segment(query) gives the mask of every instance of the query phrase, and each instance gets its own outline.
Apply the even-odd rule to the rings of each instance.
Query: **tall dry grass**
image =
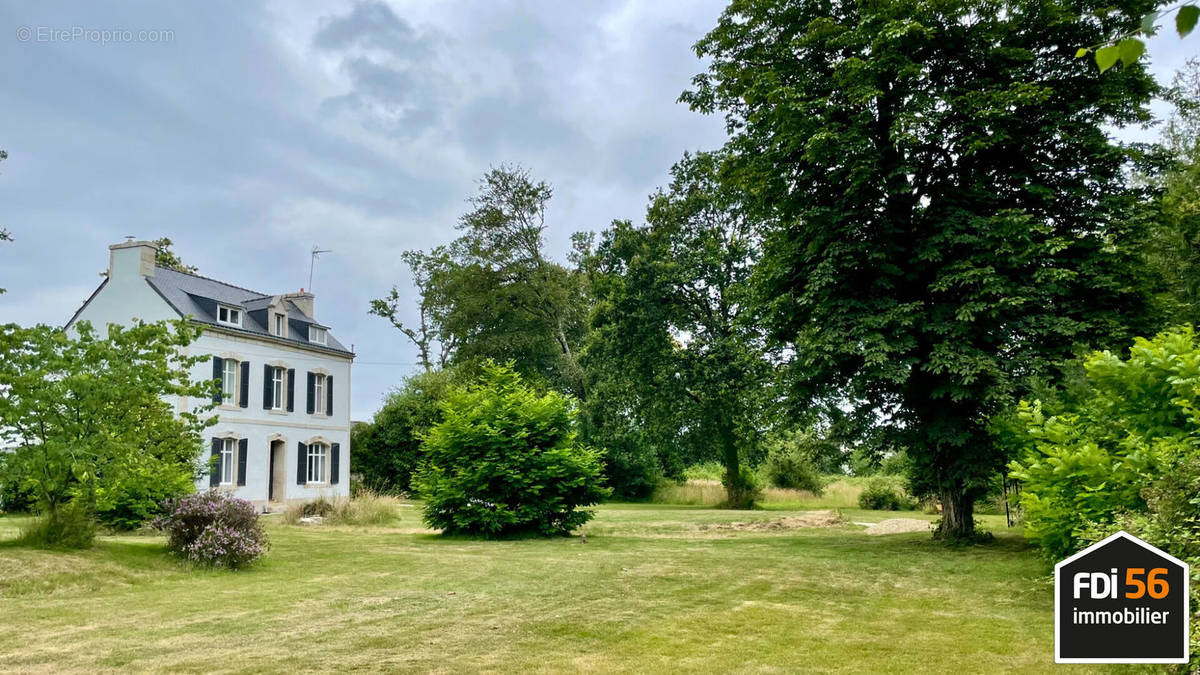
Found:
[[[330,499],[322,496],[317,499],[306,503],[289,505],[283,514],[282,519],[285,524],[297,525],[303,517],[320,516],[324,523],[336,525],[359,526],[377,526],[390,524],[400,519],[400,498],[364,490],[352,498],[339,497]]]
[[[807,491],[765,487],[759,504],[774,506],[790,506],[798,508],[857,508],[857,501],[863,487],[860,482],[838,478],[827,484],[820,496]],[[665,504],[703,506],[717,506],[725,501],[726,495],[724,488],[719,480],[705,479],[690,479],[682,483],[667,483],[656,489],[650,501],[654,503]]]

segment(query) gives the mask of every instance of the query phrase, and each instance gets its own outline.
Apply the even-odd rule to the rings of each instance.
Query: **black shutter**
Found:
[[[223,358],[213,356],[213,380],[218,381],[218,386],[217,390],[213,395],[213,402],[219,404],[222,402],[223,392]]]
[[[307,481],[307,446],[303,443],[298,443],[297,468],[297,485],[305,485]]]
[[[330,471],[329,483],[336,485],[339,481],[339,470],[340,444],[336,443],[331,444]]]
[[[287,374],[287,403],[286,407],[288,412],[294,411],[294,403],[295,385],[294,381],[295,377],[295,369],[288,369]]]
[[[250,365],[248,361],[241,362],[241,377],[239,403],[240,407],[244,408],[248,408],[250,369]]]
[[[273,368],[269,365],[264,365],[264,393],[263,406],[264,410],[271,410],[273,401],[272,386],[272,372]]]
[[[314,390],[315,374],[311,372],[307,372],[307,399],[306,410],[308,414],[314,414],[314,399],[315,395]]]
[[[246,469],[248,449],[248,439],[240,439],[238,443],[238,456],[237,479],[237,485],[242,486],[246,486]]]
[[[334,397],[333,380],[332,376],[327,376],[325,379],[326,415],[331,416],[333,415],[333,405]]]
[[[211,470],[210,481],[210,487],[218,486],[220,482],[221,469],[220,460],[223,440],[218,438],[213,438],[211,445],[211,453],[212,457],[210,461]]]

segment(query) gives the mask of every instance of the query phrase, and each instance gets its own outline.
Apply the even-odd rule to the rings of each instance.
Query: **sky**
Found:
[[[449,243],[480,177],[491,167],[518,163],[555,188],[547,217],[549,250],[565,258],[571,232],[602,229],[615,219],[641,220],[649,193],[667,181],[669,167],[685,152],[719,147],[725,139],[723,119],[691,112],[676,100],[703,66],[691,46],[713,26],[725,3],[717,0],[591,0],[585,3],[489,1],[243,2],[0,2],[0,147],[10,155],[0,166],[0,222],[16,240],[0,246],[0,322],[64,324],[98,284],[108,262],[107,246],[125,239],[172,238],[177,255],[207,276],[272,295],[308,287],[311,248],[332,249],[315,264],[316,317],[357,353],[352,385],[352,419],[369,419],[387,391],[417,369],[415,349],[388,322],[367,314],[368,302],[398,285],[412,317],[415,298],[400,253]],[[1165,30],[1149,43],[1150,66],[1164,82],[1188,55],[1200,53],[1200,36],[1182,40]],[[1154,131],[1123,131],[1127,138],[1153,138]]]

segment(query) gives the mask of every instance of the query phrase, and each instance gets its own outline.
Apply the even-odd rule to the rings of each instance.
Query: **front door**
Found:
[[[271,442],[268,478],[269,482],[268,489],[269,501],[283,501],[285,497],[285,482],[286,466],[285,445],[283,441],[276,440]]]

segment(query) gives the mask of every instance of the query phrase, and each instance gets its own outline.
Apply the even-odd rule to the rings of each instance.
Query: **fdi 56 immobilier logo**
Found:
[[[1060,663],[1187,663],[1189,658],[1189,569],[1186,563],[1127,533],[1123,530],[1058,563],[1055,567],[1055,662]]]

